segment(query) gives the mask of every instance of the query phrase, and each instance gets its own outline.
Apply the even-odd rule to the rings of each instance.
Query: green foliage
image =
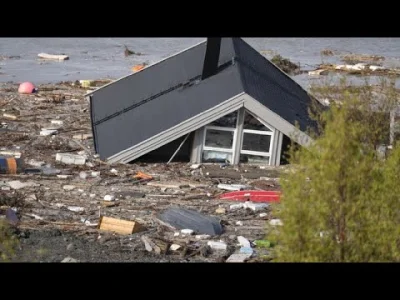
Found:
[[[9,226],[6,221],[2,220],[0,220],[0,261],[3,262],[8,262],[15,254],[15,250],[18,245],[18,241],[15,235],[13,235]]]
[[[400,186],[397,182],[400,174],[400,147],[395,147],[386,160],[379,159],[376,150],[378,145],[387,140],[389,120],[385,114],[396,103],[397,97],[393,85],[381,85],[387,96],[378,103],[368,87],[356,93],[351,93],[344,89],[341,95],[339,105],[332,104],[330,110],[320,114],[320,121],[324,124],[322,133],[310,147],[289,151],[292,171],[283,176],[281,182],[283,194],[280,210],[274,212],[282,221],[284,225],[270,230],[266,238],[277,241],[275,261],[292,262],[383,262],[400,261],[400,219],[399,204]]]

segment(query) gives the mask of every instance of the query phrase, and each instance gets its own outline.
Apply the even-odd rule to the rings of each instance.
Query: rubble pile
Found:
[[[77,83],[64,83],[38,86],[35,94],[18,94],[18,84],[0,84],[1,133],[0,146],[0,218],[7,220],[21,242],[14,261],[83,262],[129,261],[160,262],[239,262],[266,261],[273,250],[272,244],[265,239],[265,227],[280,225],[271,214],[271,204],[248,201],[222,200],[219,196],[225,192],[245,189],[279,191],[279,175],[286,167],[273,168],[253,166],[231,166],[215,164],[193,165],[189,163],[121,164],[110,165],[100,160],[94,153],[89,112],[89,104],[83,97],[87,91]]]

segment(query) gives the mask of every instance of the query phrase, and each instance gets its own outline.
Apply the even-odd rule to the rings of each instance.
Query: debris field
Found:
[[[0,218],[8,221],[19,240],[19,246],[12,261],[49,262],[267,262],[273,250],[265,239],[266,226],[276,226],[282,224],[271,214],[271,203],[219,199],[221,194],[236,190],[258,190],[279,191],[279,177],[288,167],[236,166],[215,164],[193,165],[188,162],[171,162],[116,164],[112,165],[102,161],[95,155],[91,130],[89,104],[83,96],[88,91],[77,82],[63,82],[53,85],[39,85],[36,92],[31,94],[18,94],[18,83],[4,83],[0,85],[0,133]]]

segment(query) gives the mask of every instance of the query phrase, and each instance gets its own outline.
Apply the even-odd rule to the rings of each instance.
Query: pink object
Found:
[[[30,94],[35,92],[35,87],[32,83],[28,82],[23,82],[25,83],[21,83],[19,87],[18,92],[24,94]]]

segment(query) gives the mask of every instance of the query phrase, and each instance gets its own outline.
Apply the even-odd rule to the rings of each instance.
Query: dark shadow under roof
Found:
[[[294,81],[240,38],[222,38],[218,73],[202,81],[201,77],[206,47],[206,41],[191,48],[93,92],[91,96],[91,114],[96,151],[103,160],[109,157],[146,140],[239,94],[245,92],[292,124],[298,122],[302,130],[315,125],[308,116],[307,108],[311,102],[309,95]]]

